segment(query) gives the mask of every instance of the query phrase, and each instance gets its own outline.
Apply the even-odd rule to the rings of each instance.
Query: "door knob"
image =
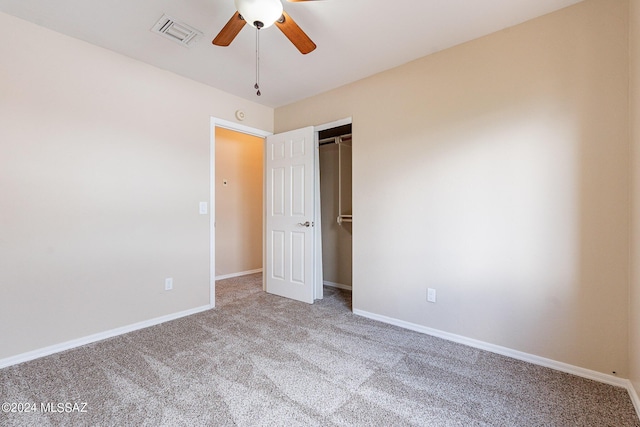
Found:
[[[298,225],[306,227],[309,227],[313,225],[311,222],[307,221],[303,223],[298,223]]]

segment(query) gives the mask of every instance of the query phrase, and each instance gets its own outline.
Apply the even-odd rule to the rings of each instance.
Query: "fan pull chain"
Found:
[[[254,86],[254,87],[257,91],[256,94],[257,96],[261,96],[261,94],[259,84],[259,39],[260,27],[257,27],[256,30],[256,82]]]

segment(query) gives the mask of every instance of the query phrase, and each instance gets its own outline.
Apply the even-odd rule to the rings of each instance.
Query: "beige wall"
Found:
[[[198,215],[198,202],[209,200],[210,115],[231,121],[235,110],[246,111],[247,125],[269,131],[274,123],[272,110],[108,51],[0,13],[0,39],[11,41],[0,44],[0,286],[0,359],[157,317],[209,304],[209,215]],[[174,291],[164,292],[165,277],[174,277]]]
[[[215,247],[216,259],[216,276],[221,276],[245,272],[262,268],[263,180],[263,161],[264,139],[221,128],[215,128],[215,145],[216,243]],[[228,185],[222,184],[225,179]]]
[[[640,0],[630,0],[630,30],[629,34],[630,48],[630,116],[631,144],[633,152],[632,161],[633,178],[632,183],[632,266],[632,274],[630,304],[630,377],[636,391],[640,395]]]
[[[627,1],[588,0],[577,5],[433,55],[330,92],[275,110],[276,132],[348,117],[353,117],[353,303],[355,309],[402,320],[605,373],[628,376],[629,188]],[[426,287],[437,289],[438,303],[426,303]]]

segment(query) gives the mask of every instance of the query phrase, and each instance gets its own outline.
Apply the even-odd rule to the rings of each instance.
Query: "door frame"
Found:
[[[215,205],[215,128],[218,127],[262,138],[265,138],[273,133],[271,132],[211,116],[210,119],[210,154],[209,158],[210,166],[209,186],[210,186],[209,202],[210,232],[210,289],[209,308],[215,308],[215,265]],[[264,213],[263,215],[263,224],[264,222]]]
[[[315,190],[316,208],[317,226],[314,231],[316,233],[315,240],[316,245],[314,266],[315,270],[315,299],[323,299],[323,287],[322,258],[322,230],[320,205],[321,201],[320,186],[319,148],[319,132],[349,124],[353,124],[352,116],[320,125],[314,126],[316,157],[316,166],[315,177],[316,183]],[[353,279],[352,281],[352,290],[353,288]]]
[[[209,214],[210,218],[210,308],[215,308],[215,179],[215,128],[218,127],[263,138],[273,134],[272,132],[211,116],[210,121],[210,174],[209,178],[210,192]],[[315,299],[323,299],[322,254],[322,241],[319,203],[316,203],[316,216],[318,227],[314,227],[316,248],[315,253],[314,268],[315,272],[314,289]],[[336,127],[354,123],[351,116],[338,120],[314,126],[315,139],[314,144],[315,149],[319,151],[318,138],[318,132]],[[318,163],[319,155],[317,153],[315,172],[316,187],[315,194],[316,200],[320,200],[319,177],[320,172]],[[265,264],[264,245],[263,240],[263,269]],[[264,230],[265,215],[263,211],[263,228]],[[263,278],[263,290],[266,285]]]

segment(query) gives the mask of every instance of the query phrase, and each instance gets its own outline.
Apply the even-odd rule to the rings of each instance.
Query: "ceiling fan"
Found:
[[[315,43],[306,34],[284,10],[281,0],[234,0],[235,5],[237,10],[220,32],[212,41],[213,44],[219,46],[229,46],[234,39],[247,22],[258,30],[265,28],[275,24],[303,55],[312,52],[316,47]],[[317,1],[319,0],[286,0],[290,2]]]

